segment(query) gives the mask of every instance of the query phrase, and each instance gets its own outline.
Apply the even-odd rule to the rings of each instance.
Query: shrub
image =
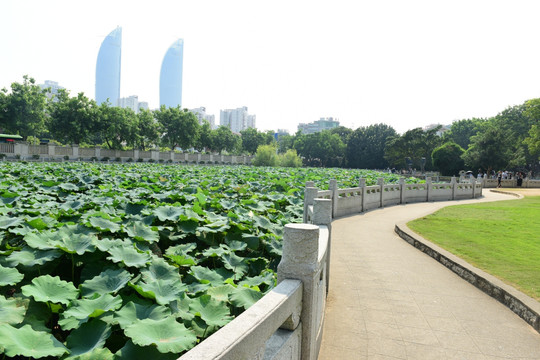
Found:
[[[277,153],[277,147],[270,145],[260,145],[257,149],[255,156],[252,161],[252,164],[256,166],[277,166],[279,161]]]
[[[127,159],[126,162],[133,162],[133,160],[131,157]]]
[[[40,158],[40,155],[38,154],[34,154],[33,156],[32,154],[32,159],[37,160],[41,159]]]
[[[105,162],[110,160],[110,158],[106,156],[102,158],[101,161]]]
[[[138,162],[143,162],[144,160],[142,158],[138,158],[137,161]]]
[[[115,160],[117,162],[122,162],[122,159],[120,157],[116,157]]]
[[[90,161],[94,161],[92,162],[98,161],[98,158],[94,156],[90,158]]]
[[[67,161],[68,160],[70,159],[68,155],[64,155],[66,156],[63,156],[63,159]]]
[[[297,154],[296,150],[292,149],[290,149],[284,154],[279,155],[279,165],[283,167],[301,167],[302,165],[302,160]]]
[[[0,159],[3,159],[7,157],[6,154],[2,153],[0,153]]]

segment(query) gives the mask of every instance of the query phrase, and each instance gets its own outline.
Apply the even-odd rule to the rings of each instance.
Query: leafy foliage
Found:
[[[31,344],[16,344],[2,338],[1,346],[6,356],[91,358],[140,358],[145,353],[150,360],[174,358],[230,321],[276,285],[275,271],[281,255],[283,224],[300,221],[303,207],[302,190],[306,181],[314,181],[319,188],[327,188],[328,179],[336,178],[340,187],[353,187],[362,176],[372,185],[381,176],[388,182],[398,182],[396,175],[356,170],[248,167],[185,167],[145,164],[9,163],[0,169],[0,281],[0,331],[36,338],[39,349]]]

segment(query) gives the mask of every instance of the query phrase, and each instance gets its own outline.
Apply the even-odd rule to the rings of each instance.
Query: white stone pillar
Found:
[[[361,189],[361,207],[359,211],[359,212],[363,212],[365,207],[366,186],[366,179],[364,178],[360,178],[359,181],[358,187],[362,188]]]
[[[318,191],[318,189],[314,187],[306,187],[304,191],[304,208],[303,219],[303,223],[307,223],[308,221],[308,216],[309,206],[314,204],[314,199],[316,198]]]
[[[433,187],[432,182],[432,178],[430,177],[426,177],[426,184],[427,194],[426,201],[428,202],[432,200],[432,189]]]
[[[315,199],[313,209],[313,216],[312,223],[316,225],[323,225],[327,226],[328,230],[327,259],[326,257],[326,294],[328,294],[329,287],[330,271],[331,249],[331,225],[333,216],[332,213],[332,202],[328,199]]]
[[[384,185],[384,179],[382,178],[378,178],[377,183],[377,184],[380,188],[380,207],[383,207],[383,203]]]
[[[450,183],[452,187],[452,200],[455,200],[456,196],[457,188],[457,183],[456,178],[454,175],[451,179],[451,183]]]
[[[405,192],[406,191],[405,184],[405,180],[404,178],[400,178],[399,180],[400,190],[400,204],[404,204],[406,203],[406,199]]]
[[[317,335],[320,326],[319,321],[321,314],[317,314],[320,310],[324,311],[324,304],[320,304],[319,295],[319,282],[320,270],[318,265],[319,247],[319,226],[310,224],[287,224],[284,229],[282,259],[278,266],[278,282],[288,279],[296,279],[302,281],[303,289],[301,320],[302,327],[301,356],[301,360],[317,360],[319,348],[318,346]]]
[[[332,193],[331,197],[332,201],[332,214],[331,212],[332,219],[337,213],[337,208],[339,205],[339,199],[337,190],[338,190],[337,182],[334,178],[329,181],[329,189]]]

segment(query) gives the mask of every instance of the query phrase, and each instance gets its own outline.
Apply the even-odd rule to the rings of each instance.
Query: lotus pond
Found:
[[[206,167],[150,164],[42,163],[0,162],[0,352],[5,358],[120,359],[174,359],[223,326],[259,299],[276,284],[275,271],[281,255],[281,237],[284,224],[302,221],[303,189],[306,181],[314,181],[317,187],[326,188],[330,179],[337,179],[339,187],[355,187],[360,177],[366,178],[368,185],[375,184],[378,177],[384,177],[386,182],[398,182],[399,176],[363,170],[258,168],[242,166],[228,167]]]

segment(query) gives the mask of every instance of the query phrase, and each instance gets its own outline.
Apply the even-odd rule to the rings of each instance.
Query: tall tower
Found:
[[[184,44],[183,39],[178,39],[168,49],[163,59],[160,75],[160,106],[164,105],[167,107],[174,107],[181,106],[182,98],[182,83],[183,61],[183,46]]]
[[[117,26],[103,41],[100,48],[97,59],[96,68],[95,99],[98,105],[108,100],[112,106],[117,106],[120,95],[121,56],[122,28]]]

